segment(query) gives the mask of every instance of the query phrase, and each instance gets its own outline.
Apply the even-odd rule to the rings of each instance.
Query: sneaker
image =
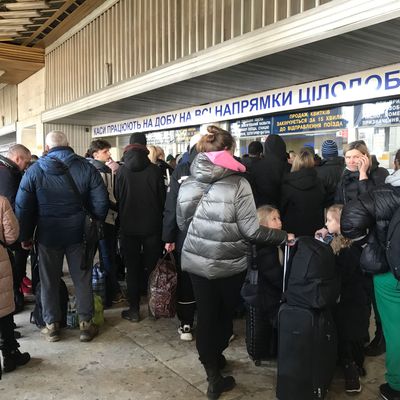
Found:
[[[364,351],[366,356],[372,357],[376,357],[381,355],[385,353],[386,351],[386,344],[382,329],[377,329],[374,339],[365,347]]]
[[[121,312],[121,316],[122,318],[132,322],[139,322],[140,320],[140,315],[138,310],[136,309],[130,308],[126,310],[124,310]]]
[[[97,325],[96,325],[91,321],[82,321],[79,323],[80,331],[80,341],[83,342],[90,342],[93,338],[97,336],[99,330]]]
[[[180,339],[184,341],[191,341],[193,340],[192,329],[190,325],[186,325],[181,326],[178,328],[178,332],[180,335]]]
[[[380,395],[382,399],[387,400],[400,400],[400,391],[399,391],[392,389],[388,383],[387,383],[380,385]]]
[[[17,348],[16,350],[8,351],[3,351],[3,362],[4,372],[10,372],[15,371],[16,367],[21,366],[27,364],[30,360],[31,358],[29,353],[25,352],[26,353],[21,353]]]
[[[112,301],[113,304],[116,304],[126,301],[126,298],[122,292],[120,292],[116,294]]]
[[[52,342],[56,342],[60,340],[60,328],[59,323],[55,322],[56,323],[46,324],[46,326],[41,332],[45,337],[47,341]]]
[[[351,363],[344,366],[345,388],[346,393],[352,394],[356,394],[361,392],[362,388],[361,386],[359,374],[358,369],[355,363]]]

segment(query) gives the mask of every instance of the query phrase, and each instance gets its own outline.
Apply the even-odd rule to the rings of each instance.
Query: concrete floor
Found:
[[[207,386],[204,371],[198,360],[194,342],[181,342],[177,333],[177,321],[165,319],[154,321],[147,318],[136,324],[120,319],[120,313],[125,305],[121,304],[105,311],[106,322],[102,327],[99,336],[90,343],[79,343],[79,330],[63,330],[62,342],[48,343],[41,337],[40,332],[35,326],[29,323],[29,315],[33,305],[28,306],[27,310],[15,317],[16,322],[23,337],[19,340],[22,351],[28,351],[33,359],[26,365],[9,374],[3,374],[3,378],[0,382],[0,400],[37,400],[61,399],[70,400],[80,399],[91,400],[115,399],[124,400],[181,400],[204,399]],[[249,360],[244,343],[244,320],[237,320],[234,325],[237,336],[225,354],[229,362],[231,373],[236,377],[237,385],[235,389],[220,398],[226,400],[243,400],[247,399],[262,400],[275,399],[276,366],[272,364],[257,367]],[[363,391],[357,398],[364,400],[378,400],[378,385],[383,382],[384,368],[384,356],[366,359],[367,376],[362,379]],[[339,370],[326,399],[333,400],[349,399],[343,390],[344,382]],[[142,315],[147,316],[147,307],[143,306]]]

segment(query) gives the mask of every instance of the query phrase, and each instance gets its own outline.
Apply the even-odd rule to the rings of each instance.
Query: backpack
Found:
[[[150,275],[149,280],[148,292],[149,296],[149,309],[152,315],[156,318],[165,317],[170,318],[175,317],[176,309],[177,274],[174,256],[170,253],[166,253],[158,262],[156,266]],[[167,255],[170,255],[170,260],[167,260]]]
[[[31,313],[30,320],[31,323],[36,325],[38,328],[42,328],[46,326],[46,325],[43,319],[41,297],[41,282],[39,281],[36,287],[35,293],[35,297],[36,301],[34,309]],[[59,296],[61,312],[61,316],[60,327],[67,327],[67,317],[69,296],[67,287],[63,279],[60,279],[59,292]]]
[[[296,306],[315,309],[322,309],[334,305],[340,293],[340,281],[335,262],[335,256],[331,246],[316,239],[309,237],[300,237],[292,248],[290,257],[287,268],[287,289],[284,295],[287,303],[291,306]]]
[[[394,214],[389,224],[386,240],[386,259],[391,271],[397,280],[400,280],[400,245],[399,247],[400,239],[400,207]]]

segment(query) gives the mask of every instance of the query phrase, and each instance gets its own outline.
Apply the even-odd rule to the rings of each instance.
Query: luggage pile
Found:
[[[283,294],[283,301],[278,316],[278,358],[277,389],[276,394],[278,400],[300,400],[323,399],[327,392],[335,371],[337,356],[337,336],[336,329],[330,309],[335,304],[340,292],[340,282],[336,271],[334,254],[330,246],[313,238],[301,237],[291,249],[285,248],[285,267]]]

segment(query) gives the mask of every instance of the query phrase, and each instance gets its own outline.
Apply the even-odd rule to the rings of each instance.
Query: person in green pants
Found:
[[[368,234],[367,246],[364,248],[361,266],[364,270],[369,272],[374,271],[374,287],[376,300],[386,342],[386,372],[385,376],[387,383],[380,385],[380,397],[385,400],[400,400],[400,342],[399,338],[400,326],[400,283],[391,272],[387,261],[385,252],[387,232],[391,220],[396,211],[400,208],[400,169],[396,168],[395,172],[386,178],[385,185],[376,187],[370,191],[359,196],[358,200],[346,204],[343,210],[341,220],[342,235],[352,239],[362,239]],[[396,152],[395,166],[399,166],[400,156],[400,150]]]

